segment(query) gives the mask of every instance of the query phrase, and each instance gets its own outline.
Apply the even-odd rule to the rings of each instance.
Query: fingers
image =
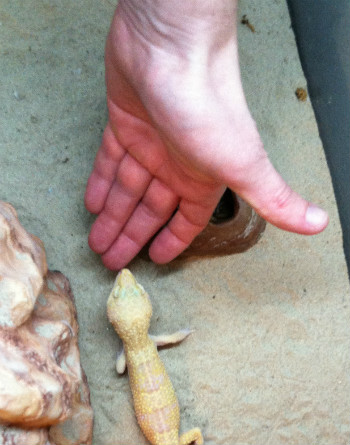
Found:
[[[238,181],[234,177],[229,185],[244,199],[265,219],[272,224],[281,229],[301,234],[309,235],[316,234],[324,230],[328,223],[328,216],[326,212],[315,205],[307,201],[289,187],[280,175],[276,171],[265,153],[256,159],[258,160],[245,169],[245,178]]]
[[[102,210],[92,227],[89,237],[89,246],[97,253],[104,253],[116,239],[147,189],[151,181],[151,174],[145,169],[133,158],[127,153],[121,161],[117,172],[117,176],[112,185],[109,191]]]
[[[103,254],[102,259],[103,263],[109,268],[115,270],[119,270],[130,262],[155,233],[168,221],[176,208],[178,203],[178,197],[165,185],[156,179],[153,179],[144,197],[138,205],[121,232],[108,250]]]
[[[126,152],[116,139],[111,129],[109,123],[105,129],[100,148],[95,159],[93,170],[88,180],[85,196],[85,205],[88,211],[97,214],[102,210],[108,194],[113,183],[120,163]]]
[[[169,219],[178,203],[178,197],[162,183],[154,178],[145,196],[138,206],[118,237],[109,249],[102,256],[103,263],[110,269],[118,270],[126,266],[137,254],[147,242]],[[209,205],[204,206],[183,200],[180,204],[179,208],[166,227],[160,232],[152,243],[149,253],[152,260],[160,264],[169,262],[180,254],[203,229],[207,224],[214,210],[216,201]]]
[[[178,210],[170,222],[157,236],[150,247],[149,252],[150,258],[155,262],[161,264],[167,263],[176,257],[189,246],[192,241],[206,226],[215,208],[215,204],[203,207],[203,205],[191,203],[186,201],[182,201]]]

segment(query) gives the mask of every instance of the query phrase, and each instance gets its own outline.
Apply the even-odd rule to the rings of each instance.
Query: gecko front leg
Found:
[[[189,329],[182,329],[172,334],[154,335],[149,335],[149,337],[153,340],[157,347],[169,345],[178,343],[182,341],[194,331]]]
[[[159,347],[175,344],[179,343],[189,336],[189,335],[195,331],[188,329],[183,329],[171,334],[166,334],[154,336],[155,335],[148,335],[158,348]],[[126,369],[126,359],[125,354],[123,346],[121,350],[117,355],[116,365],[116,369],[118,374],[123,374]]]

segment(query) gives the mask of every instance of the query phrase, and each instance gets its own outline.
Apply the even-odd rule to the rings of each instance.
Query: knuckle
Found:
[[[146,185],[147,187],[148,180],[147,176],[144,171],[135,169],[126,170],[128,169],[123,168],[118,171],[117,180],[123,191],[129,195],[134,196],[141,196],[145,191]]]
[[[286,184],[283,185],[283,186],[278,189],[272,197],[271,202],[272,206],[277,210],[279,211],[283,211],[287,208],[288,208],[291,203],[292,198],[293,194],[293,190]]]

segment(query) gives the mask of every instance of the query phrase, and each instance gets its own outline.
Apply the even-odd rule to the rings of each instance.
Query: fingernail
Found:
[[[306,219],[307,223],[313,226],[317,227],[322,226],[327,222],[328,218],[328,214],[322,209],[318,207],[313,204],[310,204],[307,210],[306,215]]]

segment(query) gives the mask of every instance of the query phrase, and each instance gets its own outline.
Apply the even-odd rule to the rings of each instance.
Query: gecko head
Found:
[[[107,302],[107,311],[108,317],[118,334],[122,340],[127,340],[128,337],[147,333],[152,313],[152,307],[148,295],[142,286],[136,281],[134,277],[128,269],[123,269],[118,274],[113,288]]]

